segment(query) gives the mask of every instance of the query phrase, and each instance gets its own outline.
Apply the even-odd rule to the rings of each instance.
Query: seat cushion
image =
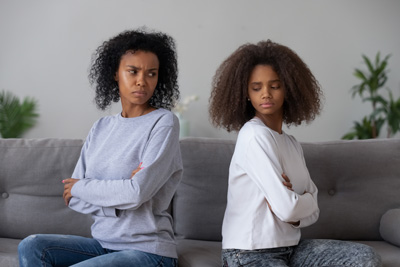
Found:
[[[19,244],[21,240],[20,239],[0,238],[0,266],[3,267],[14,267],[19,266],[18,255],[18,251],[17,249]]]
[[[179,239],[181,240],[177,240],[178,262],[178,267],[221,267],[221,242],[210,241],[206,241],[183,239]]]
[[[356,241],[356,242],[368,245],[374,248],[381,257],[382,258],[382,262],[384,267],[399,267],[400,265],[400,247],[398,247],[387,242],[383,241]]]

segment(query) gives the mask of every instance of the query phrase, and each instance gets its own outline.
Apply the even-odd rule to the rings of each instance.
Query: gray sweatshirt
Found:
[[[92,214],[94,222],[91,228],[92,236],[105,248],[117,250],[133,249],[168,257],[177,258],[176,247],[172,225],[172,219],[167,210],[182,176],[182,163],[179,142],[179,121],[171,112],[164,109],[158,109],[148,114],[134,118],[123,118],[121,114],[101,118],[93,126],[82,149],[80,157],[71,178],[81,179],[72,188],[72,197],[69,206],[73,210],[86,214]],[[132,171],[136,169],[142,161],[143,168],[131,178]]]

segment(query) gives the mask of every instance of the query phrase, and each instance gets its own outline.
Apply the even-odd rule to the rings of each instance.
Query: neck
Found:
[[[276,114],[272,115],[265,115],[257,113],[254,115],[259,118],[266,126],[282,135],[282,130],[283,118],[281,114],[279,115]]]
[[[146,103],[147,104],[142,105],[124,106],[123,104],[121,115],[125,118],[129,118],[138,117],[149,113],[155,109]]]

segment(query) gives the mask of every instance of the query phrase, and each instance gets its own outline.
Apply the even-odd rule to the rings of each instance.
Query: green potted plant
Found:
[[[354,122],[354,126],[352,130],[343,136],[342,139],[367,139],[379,137],[380,131],[386,121],[387,127],[387,137],[390,137],[395,134],[400,130],[400,97],[398,100],[394,100],[391,90],[384,87],[387,81],[387,70],[389,55],[388,55],[381,59],[379,51],[378,52],[373,63],[367,56],[362,55],[364,62],[367,67],[367,71],[363,71],[359,69],[355,69],[354,76],[361,80],[360,84],[353,86],[352,91],[352,97],[359,95],[364,102],[369,101],[372,106],[372,111],[370,115],[364,117],[361,122]],[[388,89],[389,100],[380,94],[383,88]],[[363,95],[367,93],[367,97]]]
[[[33,98],[25,97],[21,103],[18,97],[9,92],[3,90],[0,94],[0,137],[5,138],[18,138],[22,136],[25,132],[35,125],[38,116],[37,111],[37,102]]]

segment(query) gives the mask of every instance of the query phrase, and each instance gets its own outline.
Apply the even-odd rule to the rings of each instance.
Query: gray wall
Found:
[[[60,138],[85,138],[93,122],[102,116],[120,112],[120,104],[116,103],[106,112],[98,111],[93,103],[93,91],[86,78],[92,52],[105,40],[124,30],[144,26],[166,32],[176,39],[179,58],[180,75],[179,80],[182,98],[196,93],[201,99],[191,104],[184,117],[190,121],[191,136],[230,138],[235,138],[236,134],[229,134],[210,125],[207,111],[211,80],[219,64],[241,44],[269,38],[292,48],[305,60],[323,87],[325,98],[323,113],[310,125],[285,129],[302,141],[321,141],[336,140],[349,130],[354,122],[370,112],[370,106],[361,102],[358,98],[352,99],[348,90],[359,81],[351,75],[355,67],[363,67],[361,53],[373,57],[379,50],[383,55],[392,54],[389,64],[391,70],[388,85],[394,92],[395,97],[400,96],[400,1],[394,0],[277,1],[257,0],[246,1],[234,0],[206,0],[198,1],[176,0],[143,1],[135,0],[64,0],[0,0],[0,89],[10,90],[21,97],[32,96],[39,100],[40,116],[38,125],[26,134],[27,138],[55,137]]]

